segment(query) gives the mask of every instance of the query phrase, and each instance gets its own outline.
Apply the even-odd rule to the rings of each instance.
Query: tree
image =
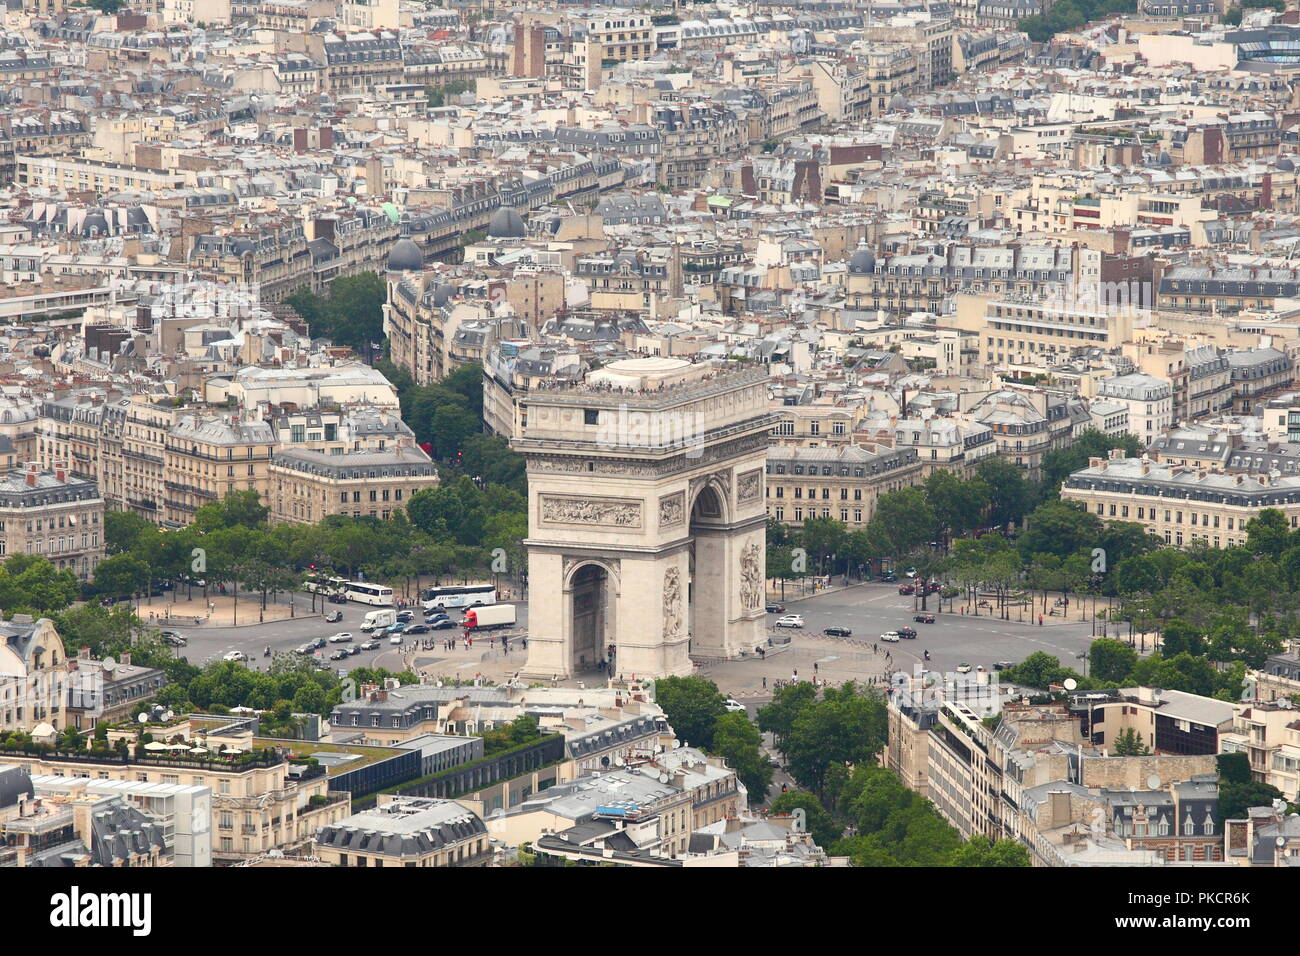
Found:
[[[1216,756],[1216,769],[1220,779],[1220,785],[1249,783],[1253,779],[1248,755],[1242,752],[1220,754]]]
[[[869,523],[868,532],[880,548],[882,554],[899,557],[930,540],[937,523],[937,519],[922,490],[914,486],[880,495],[877,501],[876,511]]]
[[[677,737],[690,745],[708,750],[712,749],[714,728],[718,719],[726,713],[725,699],[713,682],[701,677],[688,676],[660,678],[654,685],[655,700],[663,710]]]
[[[940,469],[931,473],[923,483],[925,500],[934,514],[936,522],[935,529],[940,536],[959,536],[980,526],[982,517],[990,502],[990,489],[980,477],[964,481],[952,472],[945,469]]]
[[[772,767],[761,746],[761,738],[757,729],[745,714],[740,712],[728,712],[717,718],[714,725],[712,751],[722,757],[744,785],[748,793],[750,805],[755,806],[764,801],[772,780]]]
[[[1286,516],[1280,509],[1267,508],[1262,510],[1246,524],[1247,547],[1252,553],[1277,558],[1288,548],[1291,540],[1291,532]]]
[[[1145,756],[1151,753],[1134,728],[1125,728],[1114,741],[1113,748],[1115,756]]]
[[[789,816],[796,810],[803,810],[807,830],[812,836],[815,843],[824,849],[828,849],[839,840],[843,830],[821,804],[813,794],[803,791],[793,790],[780,794],[769,806],[769,816]]]
[[[79,596],[80,585],[72,569],[57,569],[45,557],[19,554],[9,558],[0,565],[0,608],[10,613],[23,609],[38,615],[51,613],[67,607]]]
[[[1126,643],[1106,637],[1092,641],[1089,651],[1090,674],[1095,680],[1118,683],[1124,683],[1138,661],[1137,651]]]
[[[259,494],[256,490],[231,491],[222,501],[210,502],[200,507],[195,513],[194,526],[196,530],[205,534],[216,531],[238,527],[256,529],[264,527],[269,513],[269,508],[261,504]]]
[[[1021,468],[1002,456],[989,456],[979,462],[976,472],[988,490],[988,520],[991,525],[1004,526],[1013,522],[1020,522],[1029,511],[1033,502],[1033,494]]]
[[[758,725],[761,731],[773,733],[778,751],[785,755],[784,743],[792,732],[796,720],[815,703],[817,696],[816,688],[809,682],[803,681],[793,684],[788,684],[776,690],[771,702],[757,712]]]
[[[1081,503],[1056,499],[1042,504],[1029,516],[1027,527],[1018,540],[1017,545],[1022,556],[1027,560],[1034,555],[1052,553],[1063,560],[1081,550],[1090,549],[1101,539],[1103,527],[1100,519],[1086,510]]]
[[[1224,820],[1245,818],[1249,809],[1255,807],[1270,807],[1275,800],[1283,799],[1283,793],[1274,786],[1251,780],[1246,782],[1221,784],[1219,790],[1219,797],[1216,810],[1216,819],[1221,830]]]
[[[94,573],[94,585],[99,592],[115,597],[126,597],[134,595],[148,586],[150,579],[150,570],[147,564],[132,554],[128,553],[105,558],[96,567]]]
[[[850,682],[839,688],[826,687],[821,701],[816,701],[795,718],[789,735],[784,744],[791,775],[805,788],[824,798],[829,768],[834,765],[859,765],[873,758],[885,742],[887,720],[883,702],[870,691]]]
[[[955,867],[991,867],[995,868],[1030,867],[1032,864],[1026,847],[1016,841],[1008,839],[993,841],[985,836],[977,834],[956,850],[950,858],[948,865]]]
[[[149,536],[157,533],[157,527],[137,513],[130,511],[105,511],[103,523],[106,554],[111,555],[132,551],[141,545]]]

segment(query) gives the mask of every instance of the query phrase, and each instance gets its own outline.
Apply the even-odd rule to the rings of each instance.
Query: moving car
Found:
[[[309,642],[313,650],[325,648],[327,643],[326,639],[322,637],[318,637]]]
[[[314,643],[309,642],[301,645],[295,649],[297,654],[304,655],[311,655],[315,649]]]
[[[920,623],[931,624],[935,623],[935,617],[933,614],[919,613],[914,616],[914,621]]]
[[[427,615],[424,619],[424,623],[428,625],[434,625],[443,620],[449,620],[448,615],[442,612],[434,612]]]
[[[994,662],[993,666],[994,670],[1000,671],[1006,669],[1012,668],[1016,666],[1015,662],[1007,660]]]
[[[410,623],[414,618],[414,612],[410,610],[403,610],[397,613],[396,618],[397,622]]]
[[[910,584],[903,584],[898,587],[898,594],[903,595],[913,595],[915,592],[915,587]]]
[[[436,621],[429,625],[431,630],[437,630],[453,628],[457,626],[456,623],[448,618],[443,618],[443,619]]]
[[[936,582],[932,582],[927,585],[927,589],[928,593],[937,593],[941,591],[942,585]]]
[[[896,632],[904,639],[915,639],[917,636],[917,632],[915,629],[905,626],[896,629]]]
[[[845,637],[849,637],[852,632],[849,628],[841,626],[831,626],[824,629],[822,633],[826,636]]]
[[[393,624],[386,629],[386,633],[392,635],[401,634],[405,632],[408,626],[404,623],[398,622],[398,623]]]
[[[965,662],[962,662],[956,666],[956,671],[963,674],[970,673],[972,669],[971,665]]]
[[[348,656],[354,656],[360,653],[360,648],[357,644],[353,644],[345,648]]]
[[[350,656],[347,650],[341,648],[330,654],[329,659],[335,661],[343,660]]]
[[[333,594],[328,597],[328,601],[331,603],[340,604],[346,604],[347,600],[346,596],[342,594]]]
[[[915,578],[917,573],[916,569],[914,567],[910,567],[905,570],[905,576],[909,578]]]
[[[177,647],[182,647],[187,646],[187,639],[178,633],[170,631],[162,631],[161,638],[168,646]]]
[[[336,609],[330,611],[325,614],[325,622],[334,623],[341,621],[343,617],[342,611]]]
[[[879,639],[884,642],[897,643],[900,639],[900,634],[896,631],[888,631],[881,634]]]
[[[804,620],[801,616],[792,614],[784,616],[777,620],[775,626],[779,628],[802,628],[804,625]]]
[[[883,582],[892,582],[896,580],[896,574],[892,571],[886,571],[881,574],[880,579]]]
[[[238,662],[247,662],[249,659],[247,655],[241,651],[235,650],[226,653],[223,657],[223,661]]]
[[[404,633],[411,634],[429,633],[430,627],[426,624],[408,624]]]
[[[331,643],[344,643],[352,641],[353,637],[352,632],[338,632],[330,637],[328,640]]]
[[[724,701],[724,708],[729,712],[743,712],[747,709],[744,705],[732,698],[729,698]]]
[[[784,613],[786,609],[783,604],[775,603],[770,603],[766,605],[766,613]]]
[[[376,650],[381,646],[379,641],[371,640],[359,645],[360,649],[364,651]]]
[[[403,642],[402,634],[398,633],[390,635],[389,642],[390,645],[401,645]]]

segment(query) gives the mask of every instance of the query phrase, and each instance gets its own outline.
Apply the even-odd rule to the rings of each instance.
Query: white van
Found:
[[[396,623],[396,611],[391,608],[368,611],[360,627],[360,631],[367,633],[380,631]]]

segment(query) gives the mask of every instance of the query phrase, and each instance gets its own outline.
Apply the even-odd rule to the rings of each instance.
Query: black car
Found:
[[[350,655],[346,649],[340,649],[335,651],[330,655],[329,659],[333,661],[338,661],[346,659]]]
[[[418,634],[430,632],[430,626],[426,624],[411,624],[406,629],[404,633],[409,634]]]
[[[892,582],[896,580],[896,574],[890,570],[881,574],[880,579],[883,582]]]
[[[920,613],[914,616],[914,621],[920,623],[931,624],[935,623],[935,615]]]
[[[401,610],[396,616],[396,620],[403,623],[410,622],[414,619],[414,612],[407,610]]]
[[[784,613],[786,609],[783,604],[775,603],[770,603],[766,605],[766,613]]]
[[[336,604],[347,604],[347,599],[345,595],[341,594],[333,594],[328,597],[328,602]]]
[[[901,638],[908,639],[915,639],[917,636],[917,632],[913,629],[909,627],[897,627],[897,632]]]
[[[428,627],[432,630],[437,630],[453,628],[457,626],[457,623],[449,619],[445,618],[435,622]]]
[[[348,656],[354,656],[360,653],[360,648],[357,644],[353,644],[348,646],[345,650],[347,651]]]
[[[362,650],[367,651],[379,649],[380,646],[380,642],[373,640],[369,640],[359,645],[361,651]]]
[[[841,626],[832,626],[824,629],[822,633],[826,636],[843,637],[850,637],[852,632],[849,628]]]
[[[1005,660],[996,662],[993,665],[994,670],[1000,671],[1005,669],[1009,669],[1015,667],[1015,662]]]

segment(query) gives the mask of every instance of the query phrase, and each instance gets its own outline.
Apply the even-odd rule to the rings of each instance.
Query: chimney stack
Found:
[[[40,464],[37,462],[28,462],[26,468],[25,480],[28,487],[35,487],[37,483],[37,479],[40,472]]]

